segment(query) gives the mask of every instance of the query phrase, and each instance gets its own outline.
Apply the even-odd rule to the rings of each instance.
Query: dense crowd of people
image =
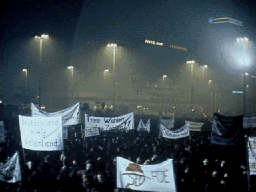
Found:
[[[132,191],[129,189],[120,189],[116,188],[116,157],[119,156],[130,160],[137,163],[146,165],[159,163],[171,158],[174,160],[174,170],[176,186],[178,192],[198,192],[227,191],[231,190],[242,191],[247,191],[248,187],[248,182],[246,154],[245,146],[238,147],[230,146],[214,146],[210,144],[210,131],[191,132],[189,137],[177,139],[167,139],[153,133],[156,126],[151,127],[152,132],[139,132],[135,130],[128,131],[117,131],[101,132],[99,136],[83,138],[83,135],[79,126],[75,126],[68,129],[68,139],[64,140],[64,150],[56,152],[36,151],[22,149],[21,142],[14,138],[19,138],[19,132],[17,134],[18,126],[11,131],[6,130],[6,143],[1,145],[1,163],[5,163],[14,151],[18,149],[22,167],[22,181],[14,184],[4,182],[0,182],[0,191],[17,192],[62,192],[66,191],[107,192],[114,192]],[[254,190],[252,185],[251,191]]]

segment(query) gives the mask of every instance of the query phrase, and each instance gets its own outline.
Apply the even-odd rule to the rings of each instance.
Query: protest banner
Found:
[[[52,151],[63,150],[63,143],[62,122],[62,118],[61,116],[55,117],[33,117],[21,116],[20,114],[19,119],[19,123],[21,135],[22,147],[25,149],[27,149],[39,151]]]
[[[249,139],[247,143],[248,155],[249,165],[250,175],[256,175],[256,137],[249,137]]]
[[[68,108],[64,109],[63,110],[51,113],[46,112],[40,109],[35,105],[32,103],[31,102],[32,111],[31,109],[32,117],[49,117],[62,116],[63,118],[62,117],[63,122],[63,126],[67,126],[80,124],[81,120],[80,109],[80,103],[76,103],[76,104]]]
[[[85,128],[85,137],[88,137],[95,136],[99,135],[99,129],[96,127],[92,128]]]
[[[187,121],[185,122],[188,123],[189,129],[191,131],[201,131],[204,124],[204,123],[197,122]]]
[[[21,169],[19,155],[17,151],[5,164],[0,165],[0,181],[6,182],[9,183],[13,183],[20,182],[21,180]]]
[[[185,125],[177,130],[173,131],[168,129],[162,124],[160,124],[160,129],[162,134],[162,138],[163,137],[171,139],[176,139],[186,137],[190,136],[189,135],[189,130],[188,123],[185,123]]]
[[[90,116],[86,114],[85,115],[85,127],[90,128],[98,127],[99,129],[103,131],[116,130],[129,130],[134,129],[134,116],[133,112],[117,117],[100,117]]]
[[[117,185],[118,188],[123,188],[142,191],[161,191],[176,192],[176,187],[174,177],[173,160],[169,159],[161,163],[153,165],[140,165],[128,160],[121,157],[117,157]]]

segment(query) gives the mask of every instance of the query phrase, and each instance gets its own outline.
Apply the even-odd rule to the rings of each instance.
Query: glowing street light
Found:
[[[115,108],[115,95],[114,91],[115,79],[115,56],[116,52],[117,44],[113,43],[109,44],[108,43],[107,47],[113,49],[113,78],[114,76],[113,83],[113,108]]]
[[[190,61],[185,62],[191,66],[191,80],[192,84],[191,93],[191,110],[193,110],[193,90],[194,92],[193,85],[193,66],[195,63],[195,61],[194,60],[190,60]]]
[[[73,77],[74,67],[72,66],[68,66],[67,69],[71,71],[71,81],[72,79],[71,84],[71,95],[73,98]]]
[[[45,34],[44,34],[40,36],[35,36],[36,41],[37,40],[39,40],[40,43],[39,46],[40,62],[40,67],[42,64],[42,46],[43,40],[45,40],[49,38],[49,36]],[[41,108],[41,71],[39,68],[39,108]]]
[[[104,77],[104,87],[105,85],[105,74],[109,72],[109,69],[105,69],[103,73]]]
[[[24,68],[24,69],[21,70],[25,73],[25,80],[27,86],[27,78],[28,70]]]
[[[167,76],[168,75],[163,75],[163,83],[164,85],[164,81]]]

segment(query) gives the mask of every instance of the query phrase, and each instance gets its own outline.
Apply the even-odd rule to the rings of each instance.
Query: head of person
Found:
[[[33,162],[29,161],[25,164],[29,167],[27,168],[31,170],[32,168],[32,163]]]

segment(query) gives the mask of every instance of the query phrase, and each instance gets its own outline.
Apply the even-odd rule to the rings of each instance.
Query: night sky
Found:
[[[0,80],[0,91],[6,103],[12,103],[16,100],[14,96],[20,87],[24,86],[24,75],[21,68],[28,68],[28,82],[30,91],[37,93],[38,85],[38,70],[42,71],[43,90],[59,92],[67,90],[68,80],[67,66],[71,65],[75,66],[74,77],[76,90],[89,90],[93,87],[96,87],[102,83],[102,71],[107,68],[112,70],[112,54],[105,49],[108,43],[117,43],[118,47],[116,58],[116,71],[120,78],[127,77],[131,74],[139,76],[142,84],[157,82],[166,73],[170,79],[178,78],[180,71],[185,69],[185,64],[187,60],[193,59],[201,65],[207,64],[221,84],[229,84],[237,79],[235,75],[240,73],[239,69],[230,62],[228,48],[237,36],[249,37],[251,41],[255,41],[255,25],[256,7],[254,1],[190,0],[159,0],[155,1],[147,0],[111,1],[95,0],[91,1],[73,0],[58,1],[54,0],[21,1],[15,0],[2,2],[0,61],[1,59]],[[217,18],[222,17],[231,17],[238,20],[243,21],[244,27],[228,24],[208,25],[209,17]],[[51,38],[43,44],[42,63],[39,67],[39,46],[35,41],[33,37],[45,33]],[[145,39],[153,40],[165,43],[163,47],[145,44]],[[188,51],[170,49],[169,44],[187,48]],[[253,72],[254,63],[249,70]]]

